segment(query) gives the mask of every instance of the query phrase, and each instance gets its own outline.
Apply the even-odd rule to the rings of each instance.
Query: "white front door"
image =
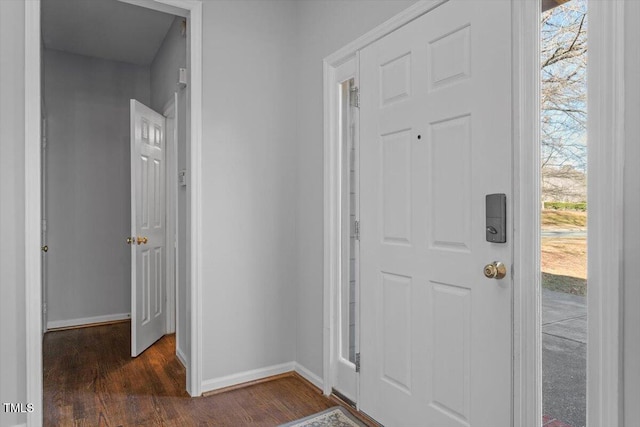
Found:
[[[361,363],[360,408],[386,426],[482,427],[511,425],[512,397],[512,290],[511,271],[502,281],[484,277],[484,265],[500,260],[511,269],[513,240],[511,230],[512,161],[511,72],[511,0],[474,1],[450,0],[360,51],[361,282]],[[507,198],[508,226],[507,243],[486,242],[485,194],[504,193]]]
[[[165,118],[161,115],[135,100],[131,100],[131,172],[132,252],[131,329],[131,353],[134,358],[164,335],[166,326],[165,299],[165,261],[165,182],[164,178],[165,162]]]

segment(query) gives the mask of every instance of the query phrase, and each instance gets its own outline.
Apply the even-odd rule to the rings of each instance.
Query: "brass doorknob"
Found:
[[[484,274],[487,278],[500,279],[505,277],[507,272],[506,267],[502,262],[496,261],[490,264],[489,264],[484,267]]]
[[[44,252],[48,252],[48,245],[45,245],[41,247],[41,250]]]
[[[133,243],[134,243],[134,238],[132,237],[127,237],[126,239],[126,243],[130,245]]]
[[[137,239],[137,243],[138,245],[143,244],[147,244],[148,240],[147,237],[142,237],[138,236]]]

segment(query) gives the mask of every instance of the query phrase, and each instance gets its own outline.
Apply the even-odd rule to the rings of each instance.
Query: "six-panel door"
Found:
[[[135,357],[164,335],[166,325],[164,304],[165,280],[165,181],[164,177],[165,125],[166,118],[135,100],[131,100],[131,181],[132,235],[133,239],[132,250],[131,338],[132,342],[131,349],[132,357]]]
[[[512,266],[511,242],[500,244],[485,242],[485,194],[505,193],[509,201],[512,189],[511,114],[511,9],[509,0],[481,1],[451,0],[360,51],[361,134],[360,144],[361,238],[361,409],[386,426],[509,426],[511,413],[511,344],[512,332],[510,275],[501,280],[484,278],[483,266],[496,260]]]

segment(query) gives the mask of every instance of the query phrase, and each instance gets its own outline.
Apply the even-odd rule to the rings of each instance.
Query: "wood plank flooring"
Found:
[[[130,322],[46,333],[44,341],[44,426],[274,426],[303,417],[336,405],[337,400],[323,396],[320,391],[296,375],[289,376],[206,397],[191,398],[185,391],[185,370],[175,356],[175,335],[166,336],[134,360],[130,356]]]

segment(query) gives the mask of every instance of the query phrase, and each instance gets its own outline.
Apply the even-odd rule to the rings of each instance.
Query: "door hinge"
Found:
[[[361,362],[361,357],[359,352],[355,354],[355,368],[356,372],[360,372]]]
[[[185,68],[179,68],[179,73],[178,86],[182,89],[187,87],[188,83],[188,70]]]
[[[358,220],[357,219],[354,223],[354,232],[355,238],[356,240],[360,240],[360,224]]]
[[[350,89],[350,105],[354,107],[359,108],[360,104],[359,92],[359,88],[356,86],[352,86]]]

